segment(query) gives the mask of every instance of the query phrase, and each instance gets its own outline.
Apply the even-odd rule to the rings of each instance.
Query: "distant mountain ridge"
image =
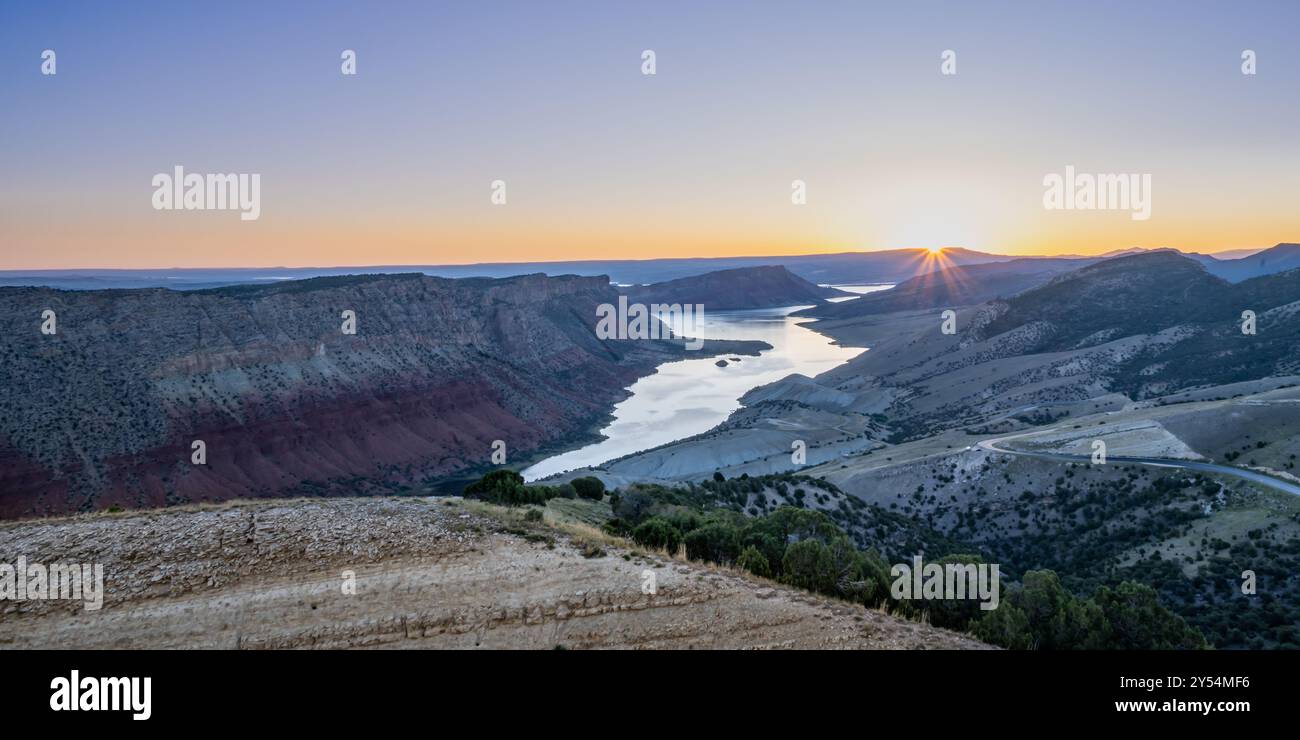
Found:
[[[353,267],[129,269],[0,270],[0,286],[40,286],[77,290],[164,287],[189,290],[248,283],[264,283],[353,274],[417,272],[447,278],[484,277],[502,278],[528,274],[608,276],[617,284],[636,285],[662,282],[728,269],[780,265],[811,283],[837,285],[899,283],[921,275],[955,267],[1023,260],[1094,260],[1155,250],[1136,248],[1101,255],[1011,256],[950,247],[938,259],[927,249],[901,249],[821,254],[703,258],[667,258],[636,260],[588,260],[549,262],[485,263],[462,265],[382,265]],[[1296,244],[1281,244],[1266,250],[1235,250],[1217,255],[1186,253],[1210,266],[1212,273],[1236,281],[1300,266],[1290,255]],[[1249,256],[1238,259],[1226,258],[1233,252],[1250,252]]]
[[[1207,265],[1207,269],[1213,274],[1233,282],[1239,282],[1257,277],[1284,272],[1300,268],[1300,244],[1284,243],[1242,258],[1231,260],[1219,260],[1215,263]]]
[[[1104,260],[1055,276],[1026,291],[956,310],[955,333],[945,334],[938,307],[882,317],[865,315],[812,323],[841,341],[865,343],[871,350],[815,379],[828,389],[855,395],[852,410],[884,413],[901,439],[932,434],[936,430],[1000,420],[1017,412],[1060,415],[1085,409],[1114,408],[1188,390],[1300,375],[1300,268],[1233,283],[1210,273],[1202,262],[1171,250],[1146,252]],[[1254,320],[1253,332],[1242,332],[1245,316]]]
[[[1088,259],[1060,259],[1036,258],[954,267],[912,278],[887,290],[870,293],[852,301],[823,305],[799,311],[796,315],[832,319],[842,319],[904,311],[968,306],[1001,297],[1010,296],[1042,284],[1057,275],[1096,262]]]
[[[1108,252],[1098,257],[1104,259],[1159,252],[1167,252],[1178,254],[1203,264],[1210,273],[1235,283],[1252,278],[1300,268],[1300,244],[1280,243],[1265,249],[1239,249],[1209,254],[1184,251],[1172,248],[1147,249],[1138,247]]]
[[[971,330],[973,336],[989,338],[1019,330],[1027,343],[1018,345],[1020,355],[1076,349],[1134,336],[1159,336],[1125,357],[1110,371],[1111,387],[1138,398],[1184,388],[1300,373],[1300,269],[1260,276],[1234,284],[1216,276],[1196,260],[1171,252],[1155,252],[1107,260],[1058,277],[1044,285],[992,306],[996,318]],[[1242,332],[1243,315],[1249,310],[1258,321],[1253,334]]]
[[[1040,334],[1044,347],[1060,347],[1073,344],[1102,330],[1115,330],[1122,336],[1154,332],[1180,323],[1229,317],[1220,315],[1223,304],[1234,291],[1229,283],[1212,275],[1195,260],[1171,251],[1155,251],[1108,259],[1055,277],[1044,284],[1007,299],[1004,310],[981,330],[982,335],[992,336],[1032,322],[1052,324],[1054,331]]]
[[[607,274],[614,283],[633,285],[663,282],[728,269],[782,265],[800,277],[815,284],[894,283],[938,268],[940,264],[924,249],[898,249],[885,251],[779,256],[696,258],[666,258],[635,260],[590,260],[522,263],[484,263],[464,265],[384,265],[361,267],[186,269],[164,270],[34,270],[0,271],[0,285],[23,286],[40,285],[68,289],[166,287],[191,289],[252,282],[269,283],[279,281],[363,273],[394,273],[417,272],[445,278],[487,277],[500,278],[529,274],[598,276]],[[1014,258],[958,248],[945,249],[948,264],[974,264]]]
[[[872,293],[854,301],[805,309],[799,315],[830,319],[843,319],[901,311],[970,306],[997,298],[1008,298],[1042,285],[1057,276],[1095,264],[1133,264],[1121,261],[1130,257],[1165,254],[1201,264],[1208,273],[1233,283],[1300,268],[1300,245],[1280,244],[1241,258],[1225,260],[1210,255],[1180,252],[1173,249],[1140,249],[1120,250],[1102,257],[1026,258],[964,266],[956,266],[914,277],[889,290]]]
[[[1300,270],[1271,274],[1234,284],[1210,273],[1201,262],[1168,250],[1108,259],[1065,274],[1008,299],[999,299],[968,310],[955,337],[927,339],[927,346],[913,345],[897,358],[911,367],[909,385],[920,377],[936,377],[971,364],[982,365],[1012,358],[1024,359],[1024,374],[1018,382],[1003,377],[997,388],[1004,392],[1018,385],[1079,385],[1074,391],[1056,390],[1061,399],[1116,390],[1136,400],[1183,389],[1300,374]],[[863,365],[890,362],[885,352],[871,351],[862,360]],[[1243,312],[1256,315],[1256,333],[1242,333]]]
[[[826,298],[853,296],[848,292],[816,285],[795,275],[781,265],[729,269],[645,286],[632,286],[621,290],[632,300],[647,304],[699,304],[706,310],[740,310],[824,303]]]

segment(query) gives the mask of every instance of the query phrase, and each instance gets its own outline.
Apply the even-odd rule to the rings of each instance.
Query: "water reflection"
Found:
[[[707,431],[723,421],[740,406],[738,399],[752,388],[772,382],[796,372],[812,377],[843,363],[864,350],[832,345],[830,339],[801,325],[809,320],[791,318],[788,314],[802,307],[710,313],[707,309],[702,320],[696,321],[690,333],[713,339],[763,340],[774,347],[758,356],[718,357],[682,360],[661,365],[656,373],[641,379],[629,387],[632,395],[613,409],[613,421],[602,430],[605,440],[544,460],[522,471],[527,481],[574,469],[590,466]],[[886,289],[891,286],[836,286],[851,292],[863,293]],[[726,367],[718,367],[719,359],[726,361]],[[673,330],[683,332],[679,324]]]

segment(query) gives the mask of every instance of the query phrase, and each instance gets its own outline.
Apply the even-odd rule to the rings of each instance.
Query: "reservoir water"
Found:
[[[681,326],[673,326],[675,332],[711,339],[763,340],[774,347],[758,356],[739,356],[738,362],[727,356],[683,360],[662,364],[655,373],[638,380],[629,389],[631,395],[613,408],[613,420],[601,430],[604,440],[542,460],[521,472],[527,481],[601,463],[707,431],[721,422],[740,407],[739,398],[752,389],[796,373],[812,377],[833,368],[861,353],[864,349],[836,346],[825,336],[803,326],[809,319],[788,316],[802,306],[781,308],[725,312],[708,312],[686,333]],[[889,285],[840,286],[842,290],[861,294],[887,289]],[[724,368],[717,365],[719,359],[728,361]]]

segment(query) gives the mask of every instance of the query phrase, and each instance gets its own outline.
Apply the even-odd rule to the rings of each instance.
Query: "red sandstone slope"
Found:
[[[604,278],[526,276],[504,279],[445,280],[416,274],[328,278],[191,292],[148,290],[69,292],[34,288],[0,289],[0,388],[0,518],[124,506],[152,506],[185,501],[402,489],[489,464],[492,440],[502,439],[515,457],[584,432],[640,376],[683,351],[671,342],[597,340],[594,331],[597,304],[618,300]],[[39,332],[41,310],[57,311],[58,334],[46,337]],[[191,441],[206,442],[207,465],[191,464]],[[345,309],[357,312],[357,333],[347,336],[341,329]],[[744,350],[728,344],[717,351]]]

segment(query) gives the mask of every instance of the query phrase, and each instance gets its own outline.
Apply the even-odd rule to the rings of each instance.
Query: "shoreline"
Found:
[[[726,431],[737,413],[744,411],[747,407],[742,404],[718,423],[701,431],[631,452],[620,454],[595,464],[590,464],[559,472],[552,473],[527,482],[531,484],[543,484],[560,482],[586,474],[601,473],[610,479],[622,479],[624,475],[610,469],[622,462],[644,455],[651,455],[680,446],[707,442],[721,432]],[[836,365],[810,377],[814,382],[825,374],[841,369],[872,348],[867,345],[841,339],[815,325],[825,323],[824,319],[809,317],[804,320],[794,321],[796,326],[810,331],[828,340],[830,345],[860,351]],[[597,431],[597,438],[595,442],[573,446],[555,455],[543,456],[536,460],[530,460],[520,471],[524,470],[550,457],[565,454],[608,439],[606,435],[598,433],[606,427],[601,425]],[[737,398],[737,402],[754,391],[783,381],[784,377],[749,387]],[[659,480],[658,478],[641,476],[648,480]],[[614,418],[611,412],[606,425]],[[625,476],[635,478],[639,476]]]

